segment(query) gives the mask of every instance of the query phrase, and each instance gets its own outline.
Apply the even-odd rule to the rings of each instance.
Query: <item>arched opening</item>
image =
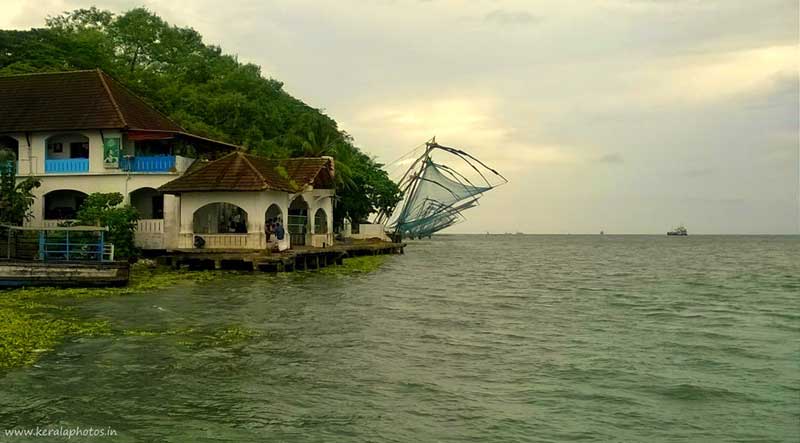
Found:
[[[141,188],[130,193],[130,201],[132,206],[138,211],[140,218],[145,219],[163,219],[164,215],[164,195],[160,192],[152,188]]]
[[[274,234],[276,231],[277,224],[283,224],[282,209],[276,204],[271,204],[265,213],[265,230],[267,234],[267,241],[272,241],[277,239]]]
[[[193,215],[193,230],[195,234],[242,234],[247,233],[248,216],[246,211],[236,205],[229,203],[221,202],[208,204],[195,211]]]
[[[319,208],[315,213],[314,220],[315,234],[328,234],[328,220],[326,211],[322,208]]]
[[[5,168],[10,168],[10,170],[16,172],[16,165],[19,158],[19,146],[18,142],[15,138],[8,136],[0,136],[0,167]]]
[[[58,134],[47,138],[46,142],[45,171],[52,173],[62,173],[85,172],[89,171],[89,140],[85,135],[74,133],[69,133],[65,134]]]
[[[85,193],[73,190],[55,190],[44,195],[44,220],[66,220],[75,219],[79,208],[83,203],[87,196]]]
[[[290,235],[290,241],[291,245],[306,245],[306,237],[308,221],[308,205],[302,197],[303,196],[297,196],[291,203],[289,207],[287,229]]]

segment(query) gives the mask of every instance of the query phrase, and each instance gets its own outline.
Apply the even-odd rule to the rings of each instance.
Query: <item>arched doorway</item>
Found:
[[[277,240],[274,234],[276,225],[278,223],[283,224],[282,209],[276,204],[271,204],[265,213],[265,230],[268,236],[267,241],[272,241]]]
[[[46,141],[45,172],[52,173],[63,173],[88,172],[89,168],[89,140],[86,136],[76,133],[68,133],[64,134],[59,134],[49,137]]]
[[[315,212],[314,221],[314,234],[328,234],[328,220],[326,211],[322,208],[320,208]]]
[[[138,212],[141,219],[163,219],[164,215],[164,197],[162,193],[152,188],[140,188],[130,193],[130,200],[131,204]]]
[[[195,211],[193,215],[193,232],[196,234],[247,234],[248,216],[247,212],[238,206],[230,203],[221,202],[219,203],[211,203],[204,206]]]
[[[15,173],[17,169],[17,162],[19,158],[19,145],[17,140],[9,136],[0,136],[0,168],[10,168],[11,171]]]
[[[306,235],[308,231],[308,205],[305,201],[302,196],[297,196],[291,203],[289,207],[287,229],[290,235],[290,243],[292,246],[297,245],[306,245]]]
[[[77,213],[87,196],[85,193],[73,190],[55,190],[44,195],[44,220],[68,220],[75,219]]]

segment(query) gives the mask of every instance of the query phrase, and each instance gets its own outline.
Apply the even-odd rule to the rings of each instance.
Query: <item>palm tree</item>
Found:
[[[335,152],[337,143],[341,140],[342,136],[336,129],[330,125],[326,125],[322,118],[315,118],[309,124],[305,131],[303,131],[300,139],[303,155],[311,157],[319,157],[325,155],[331,155]]]

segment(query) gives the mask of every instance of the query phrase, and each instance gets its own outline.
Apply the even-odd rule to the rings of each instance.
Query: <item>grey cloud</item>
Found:
[[[465,149],[506,175],[511,182],[490,195],[453,232],[517,231],[544,232],[663,232],[671,223],[686,222],[692,232],[725,233],[798,233],[798,86],[796,70],[776,70],[771,60],[786,53],[782,46],[797,47],[797,0],[685,0],[674,3],[643,0],[641,6],[621,0],[581,2],[580,8],[564,8],[562,0],[541,0],[534,10],[529,0],[467,2],[407,0],[319,2],[236,0],[236,8],[218,9],[218,0],[1,0],[0,27],[42,26],[45,15],[92,4],[116,10],[143,4],[178,26],[194,26],[208,41],[263,67],[263,72],[285,82],[287,91],[316,107],[325,107],[369,154],[384,162],[392,161],[436,133],[444,144]],[[706,94],[683,70],[718,74],[720,85],[735,86],[715,93],[713,81],[705,100],[694,100],[688,90]],[[764,56],[737,72],[729,71],[724,62],[751,50]],[[523,147],[531,147],[531,156],[563,155],[579,161],[516,161]],[[654,84],[675,85],[675,99],[653,93]],[[519,38],[526,31],[536,32],[538,38]],[[775,77],[761,76],[762,71],[778,72]],[[698,197],[714,203],[689,200]]]
[[[695,169],[690,169],[682,172],[681,175],[685,177],[691,178],[704,177],[713,173],[713,169],[709,168],[693,168]]]
[[[497,9],[485,15],[484,20],[489,23],[506,26],[513,25],[524,25],[537,23],[541,21],[541,18],[533,15],[525,11],[513,11]]]
[[[610,153],[612,154],[607,154],[600,157],[596,160],[600,163],[613,164],[619,164],[624,163],[624,159],[620,154],[616,153]]]

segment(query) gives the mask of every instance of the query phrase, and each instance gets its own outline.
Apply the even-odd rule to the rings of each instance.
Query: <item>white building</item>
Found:
[[[325,247],[333,244],[333,227],[332,222],[334,187],[334,163],[331,157],[274,160],[250,155],[237,151],[211,162],[198,162],[180,177],[160,187],[159,191],[178,197],[179,231],[177,249],[194,248],[199,241],[205,248],[246,249],[262,249],[270,247],[285,249],[291,246]],[[268,240],[266,232],[274,233],[276,224],[283,226],[286,234],[281,241],[273,233]]]
[[[33,207],[32,226],[51,226],[72,218],[86,195],[95,192],[117,192],[141,213],[135,240],[144,249],[174,249],[195,247],[195,235],[203,236],[205,248],[260,249],[267,247],[266,219],[278,219],[292,231],[280,246],[288,248],[291,239],[295,245],[324,246],[332,243],[333,160],[328,158],[270,161],[236,152],[239,147],[190,134],[100,70],[20,75],[0,77],[0,149],[10,150],[17,159],[14,165],[18,178],[35,177],[41,181]],[[209,170],[229,178],[262,178],[260,184],[253,182],[249,188],[225,184],[220,188],[211,183],[196,189],[186,188],[187,183],[199,184],[198,177],[208,178]],[[226,216],[236,221],[225,230],[222,221]],[[194,162],[199,157],[220,159],[212,162]]]

